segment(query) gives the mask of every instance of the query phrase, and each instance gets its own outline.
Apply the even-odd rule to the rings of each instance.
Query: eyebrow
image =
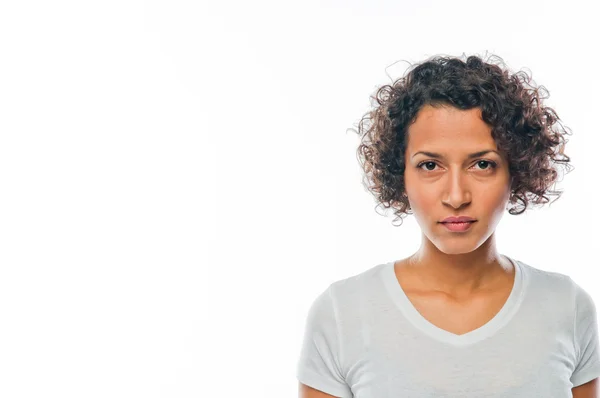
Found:
[[[498,151],[492,150],[485,150],[474,153],[468,155],[468,159],[470,159],[478,157],[488,153],[493,152],[499,155]],[[418,154],[423,154],[430,157],[435,158],[444,158],[444,156],[443,155],[431,152],[423,151],[418,151],[420,152],[416,152],[413,156],[414,157]]]

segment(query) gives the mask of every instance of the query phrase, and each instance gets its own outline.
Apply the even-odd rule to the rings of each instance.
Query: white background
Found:
[[[506,1],[492,6],[476,1],[270,1],[233,2],[121,1],[2,2],[0,14],[0,397],[297,397],[296,366],[306,313],[313,299],[333,281],[354,275],[375,265],[412,254],[420,245],[420,229],[411,216],[399,228],[392,225],[393,214],[375,210],[376,202],[364,187],[356,153],[359,137],[350,131],[370,106],[369,96],[380,86],[400,77],[408,64],[433,55],[498,54],[514,72],[524,68],[551,93],[547,101],[573,133],[565,150],[575,168],[556,186],[565,192],[552,206],[533,209],[520,216],[505,215],[497,230],[499,251],[541,269],[568,274],[599,301],[598,246],[598,172],[599,55],[592,47],[600,33],[591,2]]]

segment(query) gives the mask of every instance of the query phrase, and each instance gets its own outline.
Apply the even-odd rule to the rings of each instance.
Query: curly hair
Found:
[[[378,103],[360,119],[356,133],[363,137],[357,151],[358,158],[364,172],[363,185],[376,197],[378,204],[387,208],[392,207],[401,225],[403,217],[411,212],[404,181],[406,141],[406,135],[409,125],[415,121],[418,112],[425,104],[436,107],[449,105],[462,110],[480,107],[483,121],[491,127],[492,135],[499,149],[507,155],[512,182],[510,204],[520,202],[522,206],[509,209],[511,215],[524,213],[529,203],[542,205],[548,202],[548,195],[560,196],[563,192],[550,190],[558,175],[555,165],[562,163],[569,173],[572,169],[569,158],[564,152],[567,131],[559,122],[559,117],[552,108],[543,106],[540,92],[546,91],[543,86],[536,87],[531,84],[531,77],[521,71],[511,74],[507,68],[502,68],[493,62],[486,62],[476,55],[469,56],[465,61],[456,57],[437,55],[409,68],[407,73],[392,84],[380,86],[370,98]],[[498,56],[491,57],[503,61]]]

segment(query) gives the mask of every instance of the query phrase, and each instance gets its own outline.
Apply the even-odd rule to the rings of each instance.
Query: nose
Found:
[[[443,203],[451,206],[457,209],[471,202],[471,194],[465,176],[459,171],[449,173],[446,189],[443,196]]]

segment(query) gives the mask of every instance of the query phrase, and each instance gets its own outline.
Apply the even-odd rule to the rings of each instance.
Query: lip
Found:
[[[472,222],[453,223],[455,222],[445,223],[447,222],[441,223],[444,227],[446,227],[449,231],[456,232],[464,232],[470,229],[472,224],[473,224],[477,221],[470,221]]]
[[[439,222],[444,223],[451,223],[449,222],[455,223],[459,223],[476,221],[475,219],[467,216],[460,216],[458,217],[450,216]]]

